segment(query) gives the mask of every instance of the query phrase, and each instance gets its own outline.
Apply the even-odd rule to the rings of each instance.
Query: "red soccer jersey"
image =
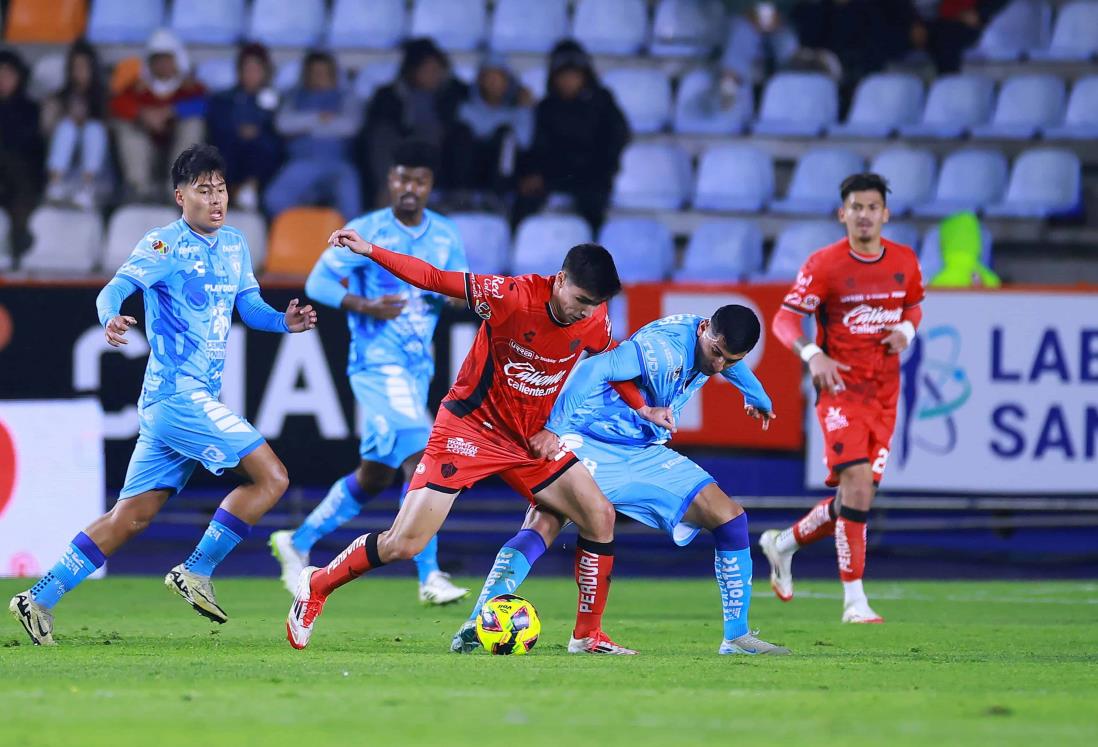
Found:
[[[851,367],[852,371],[841,374],[848,381],[876,382],[884,390],[894,391],[899,382],[900,356],[888,354],[882,342],[890,328],[901,323],[904,310],[922,302],[924,294],[921,272],[916,256],[909,247],[882,239],[883,251],[875,258],[866,258],[856,253],[845,238],[812,254],[802,267],[792,288],[783,301],[783,307],[804,315],[815,313],[817,318],[816,342],[830,357]]]
[[[604,303],[587,319],[568,325],[556,320],[549,304],[553,279],[535,275],[512,277],[466,273],[465,278],[467,302],[483,322],[452,387],[442,403],[448,411],[480,427],[486,426],[524,444],[529,437],[543,429],[558,393],[582,352],[601,353],[611,345],[611,326]]]

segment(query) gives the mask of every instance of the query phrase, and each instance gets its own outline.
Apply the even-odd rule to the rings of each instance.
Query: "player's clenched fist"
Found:
[[[843,391],[846,387],[840,372],[843,371],[851,371],[850,366],[839,362],[830,357],[824,353],[819,352],[810,359],[808,365],[816,391],[825,390],[832,393]]]
[[[112,347],[128,344],[128,340],[124,338],[126,331],[131,327],[137,325],[137,320],[131,316],[120,315],[111,319],[107,324],[105,328],[105,339]]]
[[[345,247],[357,254],[364,256],[371,256],[373,245],[361,238],[356,230],[343,228],[337,230],[332,233],[329,239],[329,245],[339,247]]]
[[[317,313],[310,304],[303,307],[298,307],[299,299],[295,298],[291,300],[285,314],[285,321],[289,332],[294,333],[303,332],[315,328],[317,321]]]
[[[550,459],[558,455],[561,451],[561,443],[558,436],[550,431],[546,430],[542,430],[530,437],[528,444],[530,452],[535,458],[544,459]]]

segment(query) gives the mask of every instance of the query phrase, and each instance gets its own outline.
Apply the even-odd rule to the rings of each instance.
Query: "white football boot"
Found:
[[[214,622],[222,624],[228,621],[227,613],[219,606],[210,577],[197,575],[186,570],[183,564],[179,564],[170,571],[165,577],[164,582],[167,587],[188,602],[197,613]]]
[[[451,652],[465,654],[472,653],[482,647],[476,629],[476,624],[474,620],[467,620],[462,625],[458,632],[454,635],[450,648]]]
[[[429,573],[427,580],[419,585],[419,601],[425,604],[445,605],[455,602],[469,595],[469,589],[457,586],[451,582],[450,574],[437,570]]]
[[[772,589],[778,598],[785,603],[793,598],[793,581],[791,567],[793,552],[781,552],[778,547],[778,539],[781,534],[780,530],[771,529],[763,532],[759,539],[758,546],[768,560],[770,567],[770,581]]]
[[[299,552],[293,545],[292,540],[293,532],[285,529],[271,533],[268,542],[272,555],[279,563],[281,567],[281,580],[289,593],[295,594],[301,572],[309,563],[309,552]]]
[[[22,625],[35,646],[50,646],[57,645],[52,636],[53,622],[53,616],[48,609],[36,603],[31,596],[29,590],[18,594],[11,599],[9,605],[9,610],[12,616]]]
[[[884,618],[873,610],[869,605],[867,600],[863,598],[860,600],[855,600],[846,604],[842,616],[842,623],[873,624],[884,623]]]
[[[287,640],[293,648],[300,650],[308,646],[313,630],[313,624],[322,611],[327,598],[312,594],[310,583],[312,575],[319,569],[313,566],[307,566],[300,573],[294,599],[288,614],[286,626],[287,632]]]
[[[724,640],[719,649],[718,653],[722,655],[736,654],[747,655],[786,655],[791,653],[788,648],[769,643],[756,637],[757,631],[751,631],[733,640]]]
[[[638,652],[615,643],[603,631],[599,630],[589,637],[579,639],[571,637],[568,646],[568,653],[575,654],[579,653],[613,655],[636,655]]]

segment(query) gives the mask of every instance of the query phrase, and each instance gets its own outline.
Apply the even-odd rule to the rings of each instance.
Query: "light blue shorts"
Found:
[[[663,445],[633,446],[603,442],[588,435],[566,434],[562,439],[581,460],[617,511],[651,527],[667,532],[677,546],[688,545],[702,528],[682,522],[683,516],[698,493],[707,485],[716,482],[712,476],[688,458]]]
[[[204,390],[194,390],[176,394],[152,404],[139,406],[139,436],[129,464],[120,498],[128,498],[150,490],[168,489],[176,494],[184,487],[198,462],[215,475],[238,465],[241,460],[265,442],[262,436],[247,420],[238,416]]]
[[[381,463],[398,469],[407,458],[425,449],[433,421],[426,407],[430,376],[417,375],[396,364],[375,366],[351,375],[350,383],[361,414],[361,430],[360,455],[363,460]]]

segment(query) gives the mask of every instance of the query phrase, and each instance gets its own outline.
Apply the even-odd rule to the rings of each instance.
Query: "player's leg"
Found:
[[[881,623],[884,619],[869,606],[863,586],[866,552],[867,530],[867,518],[876,490],[872,465],[868,463],[863,463],[844,469],[840,474],[840,484],[841,504],[835,526],[835,542],[839,573],[844,592],[844,609],[842,618],[843,622],[862,623]]]
[[[783,601],[789,601],[793,598],[794,590],[791,566],[794,554],[802,547],[834,534],[835,528],[835,521],[838,515],[838,494],[820,501],[799,520],[783,530],[772,529],[762,533],[758,545],[770,564],[770,584],[776,596]]]
[[[441,570],[438,561],[438,534],[430,538],[424,549],[414,556],[413,560],[416,566],[419,583],[418,591],[419,601],[426,604],[445,605],[458,601],[469,594],[468,588],[458,586],[453,583],[449,574]],[[423,453],[422,449],[406,459],[402,465],[404,480],[401,490],[401,505],[408,493],[410,484]]]

